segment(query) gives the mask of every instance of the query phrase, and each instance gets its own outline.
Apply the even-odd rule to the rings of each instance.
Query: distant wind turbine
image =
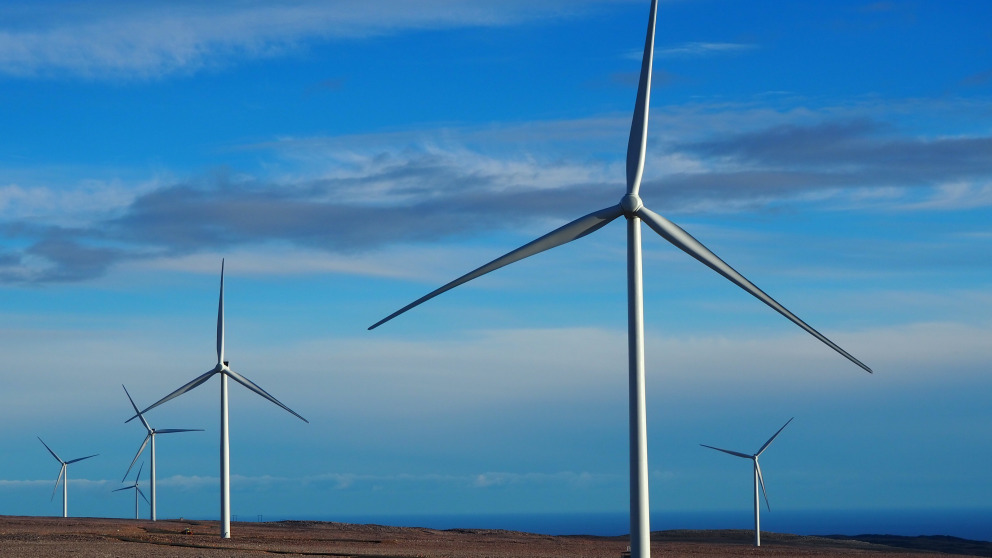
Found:
[[[183,432],[204,431],[201,429],[153,429],[146,420],[141,412],[140,412],[123,384],[122,385],[125,392],[138,417],[147,431],[147,434],[137,453],[129,466],[123,478],[125,479],[135,463],[142,453],[149,442],[151,442],[150,477],[150,495],[151,493],[150,506],[151,510],[150,515],[152,521],[157,521],[156,496],[157,492],[156,479],[156,447],[155,436],[158,434],[179,433]]]
[[[869,368],[807,324],[761,290],[677,225],[645,207],[639,195],[645,158],[657,1],[652,0],[626,160],[626,192],[618,204],[581,217],[437,289],[372,325],[372,329],[447,291],[485,274],[522,259],[580,238],[596,231],[622,215],[627,221],[628,356],[629,370],[629,414],[631,544],[632,558],[649,558],[650,552],[649,507],[644,369],[643,297],[640,224],[642,220],[660,236],[752,295],[866,371],[871,372]]]
[[[770,506],[763,481],[763,478],[758,460],[759,457],[779,434],[795,417],[789,419],[755,454],[750,455],[730,450],[723,449],[703,444],[699,445],[735,456],[752,460],[754,473],[754,510],[755,532],[755,546],[760,546],[760,510],[759,485],[762,496],[763,494],[768,509],[770,512]]]
[[[39,436],[38,438],[55,459],[60,462],[61,466],[60,472],[55,485],[51,498],[52,500],[59,484],[64,478],[63,491],[63,517],[68,517],[68,503],[67,490],[68,482],[67,465],[75,463],[99,455],[95,454],[84,457],[73,459],[68,461],[64,461],[49,447],[44,442]]]
[[[220,532],[222,538],[230,538],[230,480],[228,412],[228,377],[275,404],[307,423],[308,421],[251,381],[231,369],[228,362],[224,358],[224,342],[225,338],[224,319],[224,259],[222,263],[217,325],[217,363],[213,369],[196,378],[140,412],[126,422],[145,414],[152,409],[199,386],[216,374],[220,376],[220,404],[221,408],[220,443],[220,470],[221,490],[220,515],[221,519]]]
[[[113,490],[113,492],[135,489],[135,519],[140,519],[139,506],[139,498],[138,500],[139,493],[151,507],[153,505],[139,488],[138,484],[140,479],[140,475],[143,468],[143,463],[139,468],[139,470],[136,476],[134,484],[129,486]]]

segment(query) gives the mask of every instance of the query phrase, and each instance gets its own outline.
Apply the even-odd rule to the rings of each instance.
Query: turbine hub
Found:
[[[636,194],[628,193],[620,200],[620,205],[623,210],[626,217],[630,217],[643,206],[642,200]]]

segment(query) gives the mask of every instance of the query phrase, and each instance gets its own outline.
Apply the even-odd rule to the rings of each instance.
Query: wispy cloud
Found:
[[[500,2],[479,2],[464,0],[427,0],[414,3],[400,0],[372,3],[359,0],[272,2],[201,2],[181,1],[164,4],[105,1],[84,4],[62,1],[0,7],[0,73],[19,76],[76,75],[92,78],[115,77],[155,77],[178,72],[194,72],[205,67],[224,65],[232,60],[268,57],[303,48],[308,41],[336,38],[356,38],[397,32],[406,29],[439,29],[471,26],[502,26],[535,19],[575,15],[600,4],[625,0],[597,0],[528,2],[523,0],[504,0]]]
[[[466,238],[486,232],[534,227],[542,231],[615,202],[623,174],[620,161],[575,155],[602,152],[604,146],[622,143],[627,122],[625,118],[598,117],[585,120],[520,124],[501,128],[467,128],[336,138],[291,138],[243,148],[280,161],[280,176],[221,173],[178,179],[154,178],[129,187],[112,180],[67,189],[0,187],[0,235],[7,243],[0,255],[0,280],[7,282],[66,282],[101,277],[111,266],[134,261],[158,262],[150,265],[190,265],[199,254],[236,250],[283,253],[288,264],[292,254],[323,253],[331,257],[316,267],[360,274],[389,274],[368,255],[400,246]],[[920,135],[894,124],[900,117],[877,108],[774,110],[758,106],[663,109],[655,111],[644,192],[656,210],[675,213],[753,211],[784,203],[833,200],[833,207],[903,210],[964,209],[991,205],[988,185],[992,177],[992,137],[985,135]],[[311,264],[284,269],[317,269]]]
[[[896,3],[891,1],[879,1],[864,5],[859,8],[859,11],[867,13],[886,12],[890,12],[897,9]]]
[[[561,483],[582,486],[604,481],[614,482],[622,478],[617,475],[601,475],[584,472],[563,471],[554,473],[523,473],[489,472],[476,475],[474,480],[473,485],[480,488],[509,485]]]
[[[376,474],[341,472],[329,472],[299,477],[265,475],[255,476],[233,475],[233,480],[242,488],[282,486],[330,485],[333,489],[345,490],[382,484],[412,484],[455,485],[464,487],[485,488],[513,485],[531,485],[554,484],[583,485],[621,480],[619,476],[611,474],[567,471],[551,472],[508,472],[491,471],[473,474],[402,473]],[[187,490],[198,490],[216,485],[220,480],[216,477],[175,475],[157,480],[159,486]],[[0,481],[0,487],[45,486],[51,481]],[[98,484],[114,484],[114,481],[89,481]]]
[[[690,42],[670,47],[656,48],[655,54],[659,57],[694,57],[727,54],[735,54],[753,50],[759,48],[756,44],[742,43],[714,42]],[[638,59],[641,54],[637,54]]]
[[[963,210],[979,208],[992,207],[992,181],[977,183],[966,181],[961,181],[938,185],[933,189],[929,196],[920,201],[905,204],[901,207],[906,210],[916,211],[925,210]]]
[[[676,149],[688,151],[715,164],[708,173],[685,177],[696,191],[716,188],[716,183],[742,185],[752,194],[779,195],[787,191],[839,188],[882,189],[886,195],[874,198],[887,202],[890,207],[925,209],[941,206],[945,208],[986,207],[990,205],[985,186],[992,177],[992,136],[924,138],[893,133],[885,123],[868,119],[851,120],[830,120],[810,125],[785,125],[699,142],[680,145]],[[893,187],[909,190],[924,190],[930,200],[925,203],[909,205],[892,202]],[[871,197],[860,197],[867,202]]]
[[[53,479],[43,480],[0,480],[0,490],[5,489],[14,489],[44,487],[53,488],[55,481],[54,476]],[[120,481],[106,480],[98,480],[74,477],[72,480],[73,488],[103,488],[107,486],[112,486],[120,484]],[[56,461],[55,472],[57,478],[58,470],[58,464]]]

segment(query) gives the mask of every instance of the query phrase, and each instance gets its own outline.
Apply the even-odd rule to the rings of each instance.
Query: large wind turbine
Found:
[[[657,0],[652,0],[638,88],[627,151],[626,168],[626,192],[619,204],[596,211],[569,223],[441,287],[384,318],[369,328],[374,328],[442,293],[487,273],[522,259],[588,235],[621,216],[627,219],[627,268],[630,434],[630,489],[632,558],[647,558],[650,554],[650,545],[644,368],[643,301],[641,251],[641,221],[671,243],[763,302],[857,365],[871,373],[869,368],[797,317],[727,264],[680,227],[645,207],[639,195],[645,157]]]
[[[139,468],[139,470],[136,476],[134,484],[129,486],[113,490],[113,492],[135,489],[135,520],[140,519],[139,506],[139,501],[138,497],[139,495],[152,506],[152,510],[154,510],[153,504],[148,499],[140,489],[138,485],[140,479],[140,475],[143,468],[143,463]]]
[[[63,461],[39,436],[38,438],[55,459],[60,462],[61,466],[60,472],[55,485],[51,499],[52,500],[60,482],[62,482],[64,476],[63,493],[63,517],[68,517],[67,512],[68,507],[67,488],[68,483],[67,466],[74,463],[99,455],[95,454],[67,461]]]
[[[759,487],[767,506],[770,512],[770,506],[763,481],[763,478],[758,460],[759,457],[779,434],[795,417],[789,419],[755,454],[751,455],[707,445],[701,444],[701,446],[723,452],[731,455],[752,460],[754,473],[754,511],[755,533],[755,546],[760,546],[760,510]]]
[[[308,421],[251,381],[231,369],[224,357],[224,341],[225,337],[224,320],[224,259],[222,261],[217,327],[217,363],[213,369],[196,378],[145,409],[127,421],[128,422],[154,408],[199,386],[216,374],[220,376],[220,404],[221,408],[220,443],[220,469],[221,491],[220,514],[221,520],[220,533],[223,538],[230,538],[230,484],[228,410],[228,377],[275,404],[307,423]]]
[[[125,479],[135,463],[142,453],[149,441],[151,442],[150,479],[150,490],[151,498],[149,503],[151,508],[150,515],[152,521],[157,521],[156,498],[156,449],[155,436],[158,434],[179,433],[183,432],[204,431],[201,429],[153,429],[139,410],[123,384],[122,386],[130,402],[142,424],[147,431],[147,434],[137,453],[128,468],[123,478]]]

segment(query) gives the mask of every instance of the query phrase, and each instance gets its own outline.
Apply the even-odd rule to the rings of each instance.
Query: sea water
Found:
[[[913,536],[924,535],[946,535],[975,540],[992,541],[992,508],[982,509],[885,510],[788,510],[762,511],[761,524],[762,531],[808,535],[844,535],[883,534]],[[567,535],[582,534],[608,536],[619,536],[629,533],[629,516],[623,512],[608,513],[481,514],[343,515],[330,516],[264,517],[265,521],[292,519],[448,529],[464,528],[479,529],[501,529],[553,535]],[[726,511],[658,512],[651,513],[651,529],[655,531],[677,529],[753,529],[753,511]]]

